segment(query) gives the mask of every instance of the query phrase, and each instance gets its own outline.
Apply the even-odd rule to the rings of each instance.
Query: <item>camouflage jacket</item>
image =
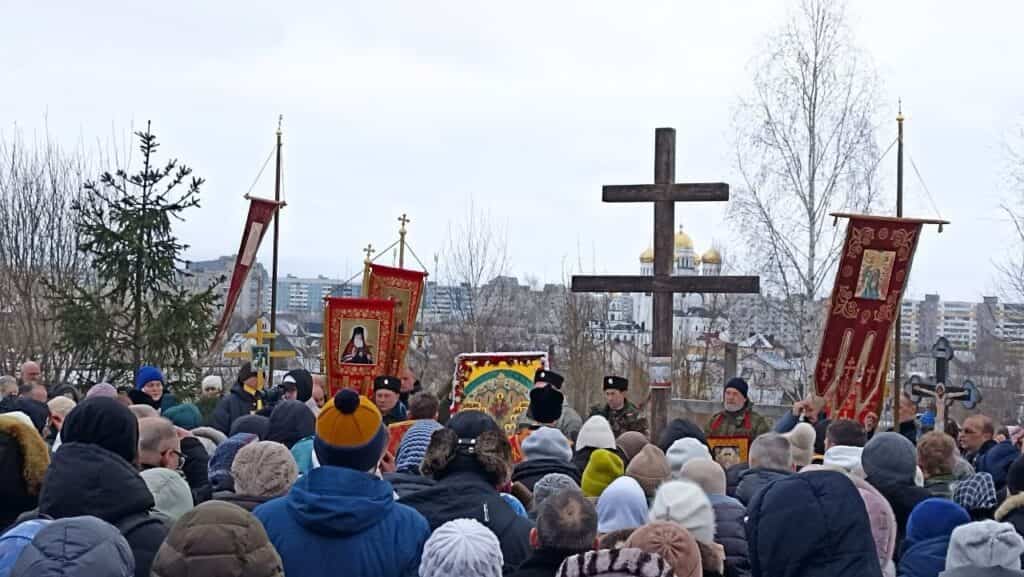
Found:
[[[754,411],[752,403],[748,400],[743,409],[735,413],[731,413],[724,410],[712,415],[705,427],[705,434],[709,437],[730,437],[743,436],[748,437],[751,441],[760,435],[771,431],[771,424],[770,420]]]
[[[627,399],[622,409],[616,410],[611,409],[607,404],[601,405],[596,405],[592,407],[590,416],[600,415],[606,418],[610,424],[614,435],[617,439],[622,433],[629,431],[636,431],[648,436],[648,423],[641,410]]]

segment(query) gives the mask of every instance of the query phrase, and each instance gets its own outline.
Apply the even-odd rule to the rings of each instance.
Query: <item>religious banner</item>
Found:
[[[394,337],[392,343],[393,348],[390,355],[392,360],[388,373],[397,376],[402,367],[414,328],[420,305],[426,272],[382,266],[377,264],[369,264],[369,279],[367,296],[371,298],[390,299],[396,302],[394,321]]]
[[[224,309],[210,349],[214,349],[226,330],[241,292],[254,261],[263,237],[279,207],[279,203],[275,201],[252,197],[247,197],[250,201],[250,205],[230,284],[224,300]]]
[[[888,358],[893,324],[899,311],[902,295],[908,280],[922,221],[853,214],[848,225],[847,234],[838,263],[837,272],[814,376],[816,393],[825,399],[831,418],[850,418],[862,421],[868,412],[880,413],[888,371]]]
[[[357,390],[363,395],[371,395],[374,378],[387,373],[392,361],[390,354],[393,340],[395,301],[386,299],[327,297],[325,301],[324,320],[324,333],[322,347],[326,368],[328,395],[332,396],[343,387]]]
[[[536,371],[547,366],[547,354],[542,352],[511,352],[507,353],[482,353],[462,354],[457,357],[452,396],[452,413],[462,410],[478,410],[491,415],[509,436],[515,433],[517,419],[529,409],[529,394]]]

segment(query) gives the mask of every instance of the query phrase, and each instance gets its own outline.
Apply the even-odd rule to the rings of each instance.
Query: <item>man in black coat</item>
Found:
[[[781,435],[776,433],[769,433],[760,436],[751,444],[749,455],[750,468],[740,474],[739,481],[736,491],[736,498],[747,507],[756,495],[773,482],[792,474],[792,460],[789,441]]]
[[[896,551],[901,551],[900,546],[905,535],[907,522],[911,512],[917,504],[931,497],[929,491],[915,485],[917,465],[916,448],[906,436],[895,432],[878,433],[866,444],[861,457],[861,463],[866,475],[866,481],[876,488],[888,501],[893,510],[898,526]]]
[[[212,415],[210,425],[226,435],[230,435],[232,423],[240,417],[253,413],[257,408],[257,401],[263,393],[257,389],[257,374],[252,370],[251,363],[247,362],[240,368],[236,382],[229,393],[219,401]]]
[[[597,545],[597,531],[598,519],[595,507],[577,490],[564,490],[544,500],[540,508],[537,519],[537,527],[530,531],[530,543],[534,550],[531,555],[511,576],[516,577],[554,577],[564,560],[572,555],[595,549]]]
[[[138,422],[130,410],[115,399],[104,397],[93,397],[82,402],[69,414],[62,429],[63,444],[55,454],[45,477],[39,499],[39,513],[55,519],[87,515],[95,516],[117,527],[128,542],[135,556],[135,577],[148,577],[152,562],[169,529],[159,518],[149,515],[155,505],[153,496],[133,464],[137,462],[138,440]]]

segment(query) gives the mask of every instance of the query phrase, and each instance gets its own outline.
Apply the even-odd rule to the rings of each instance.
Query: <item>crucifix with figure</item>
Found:
[[[657,439],[667,422],[670,387],[670,373],[672,350],[673,312],[673,294],[678,293],[759,293],[759,276],[672,276],[672,264],[674,256],[675,202],[724,201],[729,200],[729,186],[724,183],[675,183],[675,130],[671,128],[656,128],[654,184],[604,186],[602,201],[607,202],[654,202],[654,263],[653,276],[573,276],[571,288],[572,292],[608,292],[653,293],[651,365],[651,439]]]

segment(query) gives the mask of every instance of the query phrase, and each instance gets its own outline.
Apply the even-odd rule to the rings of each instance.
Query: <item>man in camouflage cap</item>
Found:
[[[628,380],[622,377],[614,376],[608,376],[603,379],[603,386],[606,398],[606,404],[593,406],[590,416],[600,415],[606,418],[612,427],[613,433],[616,438],[628,431],[636,431],[646,436],[648,432],[648,423],[638,407],[629,401],[625,394],[628,388]]]

